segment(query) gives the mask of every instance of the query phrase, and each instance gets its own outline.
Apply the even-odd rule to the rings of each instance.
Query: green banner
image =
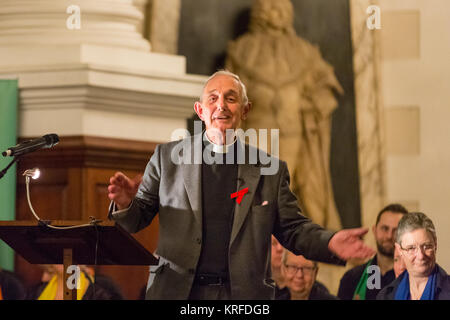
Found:
[[[0,80],[0,153],[10,147],[16,145],[17,137],[18,94],[18,80]],[[16,187],[16,165],[14,164],[0,180],[0,220],[15,220]],[[0,240],[0,267],[7,270],[13,271],[14,265],[14,252],[7,244]],[[11,157],[4,157],[0,155],[0,170],[2,170],[12,161]]]

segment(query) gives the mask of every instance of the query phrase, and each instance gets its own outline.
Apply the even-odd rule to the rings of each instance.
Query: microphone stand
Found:
[[[11,166],[20,159],[18,157],[14,157],[14,158],[8,165],[8,166],[1,171],[0,172],[0,179],[3,178],[3,177]]]

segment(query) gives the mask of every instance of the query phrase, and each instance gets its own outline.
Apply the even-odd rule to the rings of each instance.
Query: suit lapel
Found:
[[[190,163],[182,163],[181,165],[183,173],[185,187],[188,197],[192,211],[198,223],[202,226],[202,209],[201,188],[202,182],[201,171],[201,161],[199,161],[199,156],[201,160],[202,154],[202,134],[198,134],[193,137],[192,143],[187,144],[184,151],[189,155],[191,160]]]
[[[233,242],[242,226],[249,212],[250,207],[253,200],[258,183],[260,179],[260,167],[255,164],[239,164],[238,169],[238,177],[237,190],[241,190],[248,187],[248,193],[244,195],[244,196],[240,204],[236,202],[235,206],[233,223],[230,241],[230,247]]]

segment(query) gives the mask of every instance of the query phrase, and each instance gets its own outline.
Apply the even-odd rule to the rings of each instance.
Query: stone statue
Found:
[[[334,74],[333,68],[322,58],[318,47],[297,36],[293,27],[293,8],[290,0],[255,0],[251,10],[249,32],[229,43],[226,65],[226,69],[238,74],[246,85],[250,99],[253,103],[252,115],[245,124],[245,129],[254,128],[280,129],[280,158],[288,162],[293,186],[305,214],[317,223],[327,228],[337,230],[341,228],[341,223],[335,204],[331,183],[329,154],[330,147],[331,115],[337,104],[334,93],[344,93]]]

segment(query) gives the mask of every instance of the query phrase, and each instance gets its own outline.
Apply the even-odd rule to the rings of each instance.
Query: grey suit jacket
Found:
[[[201,157],[202,143],[202,135],[196,135],[179,141],[158,145],[146,168],[139,190],[129,209],[119,214],[112,215],[110,210],[110,217],[128,231],[134,233],[149,225],[157,213],[159,213],[159,239],[156,253],[160,258],[159,265],[151,267],[146,299],[187,299],[192,286],[201,250],[202,234],[201,164],[176,164],[170,159],[173,152],[182,149],[181,154],[186,153]],[[239,164],[236,191],[248,187],[249,191],[243,198],[240,204],[236,204],[228,253],[222,252],[217,254],[228,254],[231,295],[232,299],[274,299],[274,288],[270,273],[271,233],[274,234],[282,245],[296,254],[302,254],[308,259],[330,263],[343,264],[343,262],[332,255],[328,249],[328,242],[334,233],[325,230],[302,215],[294,195],[289,188],[289,175],[286,163],[275,158],[270,159],[279,163],[278,173],[271,175],[261,175],[261,170],[264,165],[259,162],[255,164]],[[238,143],[248,153],[252,147]]]

